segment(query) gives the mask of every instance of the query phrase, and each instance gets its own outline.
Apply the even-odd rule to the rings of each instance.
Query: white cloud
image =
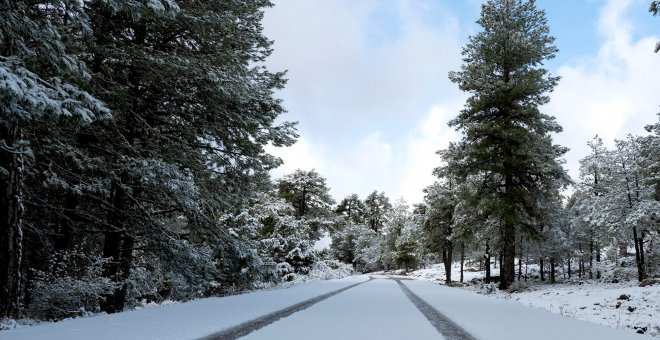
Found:
[[[660,58],[652,52],[657,37],[644,37],[633,40],[635,27],[627,10],[635,2],[631,0],[610,0],[601,9],[598,22],[598,31],[603,40],[598,53],[592,56],[584,56],[574,63],[560,67],[558,73],[562,78],[552,97],[551,103],[547,105],[546,112],[557,117],[559,122],[564,128],[564,132],[556,137],[556,142],[572,149],[566,156],[569,172],[574,179],[578,179],[579,167],[578,160],[588,154],[587,141],[597,134],[611,144],[614,138],[623,139],[628,133],[642,134],[644,126],[655,121],[658,104],[656,91],[658,82],[657,71],[660,67]]]
[[[289,147],[275,147],[271,145],[266,147],[266,152],[281,158],[285,163],[270,173],[274,178],[278,178],[293,172],[298,169],[307,170],[315,169],[318,172],[322,173],[327,167],[325,162],[321,153],[312,146],[307,140],[307,139],[301,136],[293,146]]]
[[[406,148],[405,165],[402,172],[398,188],[398,196],[405,197],[408,202],[412,204],[422,202],[423,198],[423,194],[422,190],[427,186],[433,183],[436,179],[432,174],[433,169],[441,165],[440,158],[436,153],[438,150],[446,148],[449,144],[449,142],[457,139],[457,135],[452,128],[447,127],[447,122],[454,117],[460,108],[460,105],[438,105],[431,108],[424,119],[418,126],[417,130],[410,135]]]
[[[299,131],[307,150],[287,152],[282,156],[286,165],[272,176],[277,177],[296,167],[314,166],[326,179],[336,200],[354,192],[363,197],[373,190],[384,191],[393,198],[412,192],[400,190],[403,172],[411,158],[407,155],[410,133],[418,133],[418,122],[425,118],[428,108],[447,94],[457,92],[447,78],[448,71],[459,68],[461,45],[458,20],[440,2],[432,0],[283,0],[275,1],[275,7],[267,11],[264,22],[266,36],[275,41],[273,55],[267,60],[271,70],[288,69],[286,87],[280,94],[289,113],[283,118],[300,121]],[[433,158],[437,145],[426,158]]]

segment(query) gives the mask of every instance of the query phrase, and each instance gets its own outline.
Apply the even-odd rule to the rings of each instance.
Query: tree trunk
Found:
[[[582,252],[582,245],[580,242],[578,245],[579,249],[580,257],[579,256],[578,269],[579,278],[580,280],[583,278],[584,270],[584,260]]]
[[[117,284],[117,288],[113,291],[103,296],[100,302],[101,311],[109,313],[121,312],[124,309],[125,283],[120,272],[123,268],[123,259],[125,254],[122,250],[122,244],[125,238],[124,221],[124,215],[126,207],[126,194],[120,184],[116,181],[112,183],[111,195],[112,209],[109,213],[109,226],[104,235],[103,257],[109,260],[103,265],[102,276],[108,278]]]
[[[590,264],[589,271],[589,278],[592,279],[593,279],[593,270],[594,250],[594,243],[593,236],[590,241],[589,248],[589,266]]]
[[[515,277],[515,248],[516,230],[513,221],[506,217],[504,221],[503,240],[503,252],[502,256],[503,262],[500,267],[500,282],[499,289],[508,289],[513,282]],[[513,184],[513,177],[510,175],[505,175],[505,195],[510,195],[511,193],[510,189]]]
[[[554,257],[551,257],[550,260],[550,280],[552,284],[556,283],[555,268],[555,261]]]
[[[464,269],[465,251],[465,243],[463,242],[461,242],[461,251],[460,270],[460,281],[461,283],[464,282]]]
[[[446,284],[452,283],[451,282],[451,270],[452,260],[453,246],[452,241],[445,238],[443,249],[443,261],[445,270]]]
[[[568,267],[568,278],[570,281],[571,277],[571,259],[569,255],[567,262],[568,261],[567,265]]]
[[[540,262],[539,266],[540,274],[541,281],[545,281],[544,264],[544,258],[542,257],[540,257]]]
[[[0,317],[17,317],[19,312],[21,290],[21,276],[23,249],[23,231],[22,227],[23,211],[22,195],[23,169],[23,152],[18,145],[21,137],[21,130],[19,126],[10,122],[0,125],[0,140],[4,145],[0,144],[0,169],[5,170],[0,172]]]
[[[64,199],[64,210],[58,218],[57,234],[54,242],[53,249],[55,256],[55,261],[53,265],[52,272],[55,276],[61,267],[65,253],[71,249],[73,245],[74,228],[73,221],[75,217],[75,213],[78,203],[78,198],[73,192],[67,192]]]
[[[486,283],[490,283],[491,276],[490,267],[490,262],[491,258],[489,244],[488,239],[486,242],[486,251],[484,255],[484,263],[486,275],[485,280]]]
[[[522,261],[524,254],[523,255],[524,250],[523,249],[523,238],[521,235],[520,242],[520,252],[518,262],[518,279],[519,283],[521,281],[522,271]]]
[[[633,227],[633,233],[636,255],[635,255],[638,272],[638,279],[640,282],[646,278],[645,268],[644,267],[644,263],[643,244],[642,237],[638,237],[637,227]],[[643,231],[642,234],[643,236]]]

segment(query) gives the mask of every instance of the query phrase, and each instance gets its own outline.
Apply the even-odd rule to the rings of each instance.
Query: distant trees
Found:
[[[327,213],[335,202],[329,194],[329,188],[326,186],[325,179],[314,170],[309,171],[297,170],[293,173],[285,176],[277,182],[278,195],[287,201],[295,207],[297,216],[301,217],[310,215],[315,216],[321,215]]]
[[[384,192],[378,193],[376,190],[366,197],[364,201],[365,209],[365,216],[367,223],[372,230],[377,233],[382,229],[386,220],[387,213],[392,207],[388,197],[386,196]]]
[[[641,137],[630,136],[625,140],[616,140],[614,148],[610,150],[604,147],[600,138],[596,137],[592,143],[592,154],[581,160],[581,179],[575,207],[580,218],[589,226],[588,235],[603,243],[614,240],[618,251],[625,254],[629,243],[634,247],[639,281],[648,276],[647,242],[658,237],[658,214],[660,207],[658,196],[657,154],[660,150],[655,125],[646,128],[655,134]]]

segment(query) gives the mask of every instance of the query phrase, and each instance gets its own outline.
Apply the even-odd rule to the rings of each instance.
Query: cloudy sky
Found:
[[[448,72],[460,69],[461,49],[470,35],[480,30],[474,21],[478,18],[481,0],[275,0],[273,8],[267,10],[264,22],[265,34],[274,41],[274,52],[267,63],[272,71],[287,70],[288,85],[278,94],[288,111],[284,119],[298,122],[299,141],[293,147],[268,150],[286,162],[271,174],[276,178],[298,169],[315,170],[325,177],[334,197],[337,201],[353,192],[363,197],[374,190],[383,191],[392,199],[403,197],[409,203],[421,202],[423,196],[422,189],[435,181],[430,171],[441,163],[435,151],[444,148],[459,137],[447,124],[462,108],[466,98],[447,77]],[[566,167],[573,178],[578,179],[578,160],[588,153],[586,142],[598,133],[610,146],[615,138],[624,138],[628,133],[644,134],[643,127],[657,120],[660,71],[660,54],[654,54],[653,49],[660,33],[660,19],[648,13],[649,0],[537,0],[537,6],[546,10],[551,31],[560,50],[556,58],[547,62],[545,67],[563,79],[551,95],[552,101],[541,110],[555,116],[565,131],[555,136],[555,142],[571,149],[566,156]]]

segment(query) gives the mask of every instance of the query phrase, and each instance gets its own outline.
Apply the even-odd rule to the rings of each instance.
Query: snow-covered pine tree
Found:
[[[329,193],[329,189],[326,184],[326,180],[319,173],[314,170],[306,171],[298,169],[293,173],[287,175],[277,181],[278,195],[294,206],[296,209],[296,214],[299,218],[306,217],[314,217],[328,215],[331,205],[335,203]]]
[[[245,251],[240,240],[218,226],[215,216],[241,209],[259,188],[268,186],[267,171],[280,164],[280,160],[264,152],[264,145],[286,146],[293,143],[295,136],[292,123],[275,124],[275,120],[284,110],[272,93],[284,84],[283,73],[269,73],[263,62],[271,52],[271,43],[262,33],[263,8],[271,5],[269,1],[261,0],[234,2],[213,1],[191,3],[172,1],[93,0],[85,3],[93,31],[85,57],[92,71],[91,87],[113,110],[115,118],[113,124],[96,124],[92,134],[97,138],[85,141],[84,147],[104,158],[105,167],[99,171],[106,180],[99,206],[106,217],[102,256],[112,259],[105,268],[104,275],[120,283],[122,287],[106,298],[101,308],[109,313],[123,309],[135,246],[161,253],[161,258],[172,258],[179,244],[209,245],[219,272],[235,270]],[[183,226],[172,222],[183,215]],[[219,281],[233,276],[218,274]]]
[[[65,50],[63,39],[74,40],[89,33],[89,24],[79,1],[3,1],[0,5],[0,114],[0,288],[0,317],[18,313],[22,290],[23,230],[24,208],[23,195],[24,177],[30,163],[32,152],[29,139],[24,133],[25,126],[36,119],[54,122],[61,117],[71,117],[85,122],[110,114],[104,105],[82,89],[81,85],[87,80],[88,74],[83,64]]]
[[[365,215],[368,226],[377,233],[381,230],[384,225],[388,213],[392,206],[384,192],[379,193],[376,191],[374,191],[366,197],[364,201],[366,209],[366,215]]]
[[[454,213],[457,203],[457,198],[453,189],[456,184],[448,181],[438,182],[424,189],[425,195],[424,200],[427,206],[425,226],[427,231],[434,241],[434,247],[437,252],[442,253],[442,258],[445,270],[445,279],[447,283],[451,283],[451,266],[453,261],[454,243],[453,227],[454,225]]]
[[[346,218],[354,223],[361,223],[364,221],[366,210],[365,204],[362,202],[357,194],[352,194],[342,199],[335,209],[336,213],[346,217]]]
[[[503,257],[500,288],[507,289],[514,279],[515,242],[518,231],[532,228],[537,224],[534,220],[541,218],[538,203],[544,196],[556,192],[547,189],[568,183],[568,178],[558,159],[568,150],[552,144],[551,134],[562,130],[552,117],[541,113],[538,108],[549,101],[548,93],[557,85],[558,78],[549,75],[542,66],[544,61],[554,57],[557,49],[553,44],[554,38],[550,35],[544,11],[537,9],[535,1],[511,0],[491,0],[483,4],[480,18],[477,22],[484,30],[472,36],[463,50],[463,64],[460,71],[450,73],[449,78],[463,90],[471,94],[463,110],[450,124],[464,135],[459,145],[459,157],[451,160],[448,165],[459,179],[478,174],[482,175],[487,185],[487,195],[481,199],[486,211],[501,222],[501,249]]]

